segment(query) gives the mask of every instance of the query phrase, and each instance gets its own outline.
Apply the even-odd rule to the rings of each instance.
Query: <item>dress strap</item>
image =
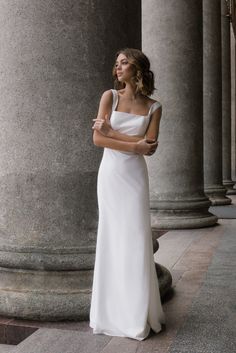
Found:
[[[112,110],[113,112],[116,108],[118,103],[118,94],[117,90],[113,89],[111,89],[113,96]]]
[[[151,116],[153,112],[159,108],[160,106],[161,108],[161,103],[156,101],[157,102],[154,102],[151,106],[149,110],[148,116]]]

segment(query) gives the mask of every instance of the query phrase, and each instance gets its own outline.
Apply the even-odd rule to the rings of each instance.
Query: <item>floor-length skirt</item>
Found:
[[[99,217],[95,263],[90,314],[90,325],[93,329],[93,333],[101,333],[114,336],[128,337],[143,340],[148,334],[151,328],[156,332],[161,331],[161,324],[165,322],[160,300],[160,296],[153,255],[152,237],[150,219],[148,174],[145,159],[141,155],[116,151],[105,147],[98,174],[97,189],[98,195]]]

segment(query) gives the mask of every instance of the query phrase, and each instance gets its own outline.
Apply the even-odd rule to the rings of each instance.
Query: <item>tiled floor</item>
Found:
[[[160,248],[155,255],[156,261],[165,266],[172,272],[174,294],[167,300],[163,304],[166,315],[167,323],[165,331],[158,334],[152,334],[144,341],[138,341],[127,338],[109,337],[102,335],[93,335],[92,331],[87,322],[73,322],[45,323],[1,318],[0,323],[0,334],[6,341],[1,343],[17,343],[39,328],[37,332],[21,343],[13,353],[23,352],[28,353],[83,353],[88,352],[93,353],[175,353],[228,353],[232,347],[232,339],[223,352],[220,342],[225,341],[221,335],[227,335],[227,327],[224,323],[224,329],[221,333],[221,327],[215,327],[218,337],[207,345],[207,337],[212,330],[208,329],[209,323],[206,319],[208,313],[202,313],[202,309],[207,302],[206,310],[210,310],[209,315],[214,319],[219,310],[217,306],[221,298],[219,295],[221,280],[227,291],[227,302],[229,306],[226,310],[230,310],[231,296],[235,295],[235,287],[232,287],[230,274],[236,269],[229,266],[234,264],[233,258],[231,262],[229,258],[236,255],[231,251],[236,245],[236,219],[220,219],[217,226],[207,228],[188,230],[176,230],[167,232],[159,238]],[[229,337],[236,337],[236,324],[229,329]],[[32,343],[39,339],[43,341],[38,345]],[[211,280],[213,275],[217,282],[217,289],[215,282]],[[207,297],[207,293],[211,293],[211,297]],[[207,322],[208,326],[204,326],[204,322]],[[236,203],[236,197],[234,196],[234,203]],[[205,345],[200,345],[203,340]],[[201,323],[203,316],[205,321]],[[235,307],[231,309],[235,311]],[[82,346],[79,342],[83,342]]]

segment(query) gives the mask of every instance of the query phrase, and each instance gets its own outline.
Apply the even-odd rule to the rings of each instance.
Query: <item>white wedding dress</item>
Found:
[[[149,189],[147,168],[144,156],[130,152],[122,152],[104,147],[103,157],[99,168],[97,189],[98,195],[99,217],[95,263],[90,312],[90,326],[95,334],[104,334],[114,336],[127,337],[139,340],[145,339],[148,335],[151,327],[155,332],[161,331],[161,324],[165,321],[160,299],[159,287],[154,262],[149,206]],[[156,102],[152,105],[147,116],[136,115],[124,112],[115,111],[118,103],[118,94],[116,90],[112,90],[113,96],[113,104],[110,122],[113,129],[129,135],[144,135],[147,129],[152,112],[159,107],[160,103]]]

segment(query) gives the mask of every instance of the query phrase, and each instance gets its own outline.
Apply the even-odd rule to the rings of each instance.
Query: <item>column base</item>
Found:
[[[226,195],[236,195],[236,189],[229,189],[226,193]]]
[[[171,274],[168,269],[161,265],[157,263],[155,263],[156,271],[158,279],[159,285],[160,295],[163,300],[164,297],[171,288],[172,284],[172,278]]]
[[[224,179],[223,184],[226,188],[227,190],[226,195],[235,195],[236,193],[236,189],[234,189],[235,183],[231,180],[225,180]]]
[[[160,201],[156,200],[151,202],[151,220],[152,228],[163,229],[175,229],[198,228],[212,226],[216,224],[218,219],[216,216],[207,211],[211,203],[206,197],[203,198],[194,200],[194,199],[179,201]]]
[[[89,315],[91,300],[91,294],[93,271],[44,271],[20,270],[0,268],[0,316],[29,320],[48,321],[58,321],[73,320],[80,321],[89,320]],[[170,272],[164,267],[155,263],[158,278],[161,298],[163,298],[171,287],[172,283],[172,278]]]
[[[227,191],[227,190],[225,187],[221,186],[213,186],[211,187],[209,186],[204,189],[206,195],[207,195],[211,202],[213,206],[218,205],[228,205],[232,203],[232,200],[229,198],[225,196]]]
[[[92,270],[84,271],[44,271],[22,270],[9,269],[5,268],[0,268],[0,316],[18,318],[30,320],[52,321],[71,320],[78,320],[76,321],[88,320],[89,314],[91,295],[91,290],[93,274]]]
[[[171,288],[172,284],[172,278],[171,274],[169,270],[163,266],[155,262],[155,266],[158,279],[160,294],[161,298],[163,299],[167,293]],[[159,247],[159,243],[156,237],[158,235],[157,232],[153,231],[152,235],[153,237],[153,253],[155,253],[158,251]]]

